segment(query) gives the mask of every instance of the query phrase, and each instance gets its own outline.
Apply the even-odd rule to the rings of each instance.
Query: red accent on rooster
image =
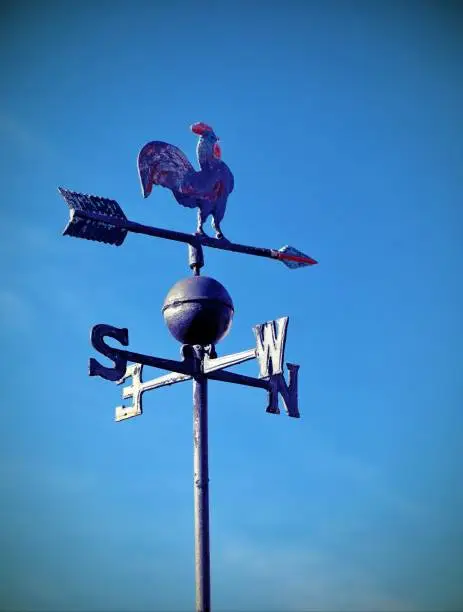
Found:
[[[198,123],[194,123],[191,127],[192,132],[198,135],[202,136],[204,133],[209,132],[213,132],[213,131],[212,127],[208,125],[203,122],[196,122]]]
[[[222,154],[220,145],[216,142],[215,144],[214,142],[213,151],[214,157],[218,159],[221,159]]]

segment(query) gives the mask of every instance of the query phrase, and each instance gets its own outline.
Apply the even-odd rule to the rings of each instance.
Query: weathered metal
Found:
[[[127,219],[118,203],[114,200],[97,196],[77,193],[60,187],[58,190],[63,197],[69,208],[70,218],[68,223],[63,232],[64,235],[103,242],[117,246],[121,245],[125,239],[128,229],[123,226],[116,225],[116,222],[126,223]],[[97,214],[100,218],[100,220],[87,216],[86,213]],[[114,223],[109,223],[104,219],[111,219]]]
[[[227,371],[221,370],[210,372],[206,375],[208,379],[231,383],[268,390],[270,389],[269,384],[267,380],[255,378],[248,376]]]
[[[193,276],[178,281],[169,291],[165,299],[162,311],[167,326],[172,335],[180,342],[185,344],[205,346],[218,343],[228,332],[231,326],[234,310],[232,299],[226,289],[217,280],[203,276]]]
[[[204,257],[203,250],[201,244],[197,243],[196,245],[188,244],[189,266],[191,270],[193,270],[194,275],[198,276],[202,267],[204,266]]]
[[[264,378],[274,374],[282,373],[283,369],[284,355],[288,322],[288,317],[285,317],[254,326],[253,329],[256,339],[256,354],[260,369],[259,377]]]
[[[63,234],[120,246],[129,232],[181,242],[188,245],[188,264],[194,276],[177,282],[168,293],[162,309],[165,321],[173,336],[182,344],[180,361],[151,356],[107,344],[106,337],[112,338],[127,348],[129,343],[128,329],[104,324],[94,325],[91,334],[92,347],[112,362],[113,366],[105,366],[92,357],[89,363],[89,374],[122,384],[131,379],[122,389],[123,400],[131,400],[131,404],[118,406],[114,415],[117,422],[143,414],[143,394],[147,391],[193,379],[193,421],[196,605],[197,612],[209,612],[211,607],[210,580],[208,439],[208,379],[264,389],[268,396],[267,413],[280,414],[280,398],[288,416],[299,419],[298,394],[298,365],[286,363],[290,378],[285,379],[284,362],[288,316],[253,327],[256,343],[255,348],[218,358],[214,345],[229,332],[234,312],[232,299],[224,287],[216,280],[199,275],[204,263],[203,247],[263,257],[281,261],[290,269],[317,264],[316,260],[287,245],[278,250],[232,243],[224,238],[220,227],[225,211],[228,196],[233,190],[234,179],[228,167],[221,161],[217,136],[209,126],[200,122],[192,126],[192,131],[200,136],[197,152],[200,171],[196,171],[179,148],[160,141],[149,142],[140,152],[138,162],[143,194],[147,198],[155,184],[170,189],[178,202],[184,206],[198,208],[198,222],[196,235],[140,224],[129,220],[115,200],[58,189],[69,207],[70,218]],[[256,358],[259,366],[259,378],[238,374],[225,369]],[[143,366],[166,369],[169,373],[147,381],[142,380]],[[212,214],[216,238],[207,237],[203,231],[203,222]]]
[[[171,190],[174,197],[181,205],[190,208],[198,208],[196,234],[204,234],[203,225],[207,218],[212,215],[212,226],[216,233],[216,238],[223,238],[220,224],[224,216],[228,197],[234,187],[234,177],[227,165],[222,161],[218,138],[211,127],[204,123],[196,123],[191,126],[192,131],[200,137],[197,146],[197,158],[200,170],[196,171],[184,153],[176,146],[160,141],[153,141],[146,144],[141,150],[138,157],[138,167],[143,196],[146,198],[151,193],[153,185],[158,185]]]
[[[279,395],[282,399],[287,415],[294,418],[300,418],[298,406],[298,375],[299,365],[287,363],[287,367],[289,372],[289,384],[287,384],[283,374],[276,374],[269,377],[268,382],[270,386],[269,395],[269,404],[267,408],[267,412],[277,414],[281,413],[278,407],[278,401]]]
[[[185,243],[197,248],[203,246],[233,252],[257,256],[281,261],[291,269],[314,265],[318,263],[315,259],[287,245],[278,250],[239,244],[223,239],[212,238],[208,236],[192,234],[150,226],[134,222],[119,216],[113,216],[109,213],[103,212],[96,206],[96,199],[102,200],[106,199],[70,191],[63,188],[58,189],[70,209],[70,219],[62,234],[75,237],[104,242],[118,246],[122,244],[128,232],[136,233]],[[85,201],[85,206],[78,208],[74,206],[75,199],[75,195],[79,202]],[[119,204],[114,200],[106,200],[116,205],[121,210]],[[82,220],[86,221],[86,224],[81,224]]]
[[[170,291],[165,301],[164,313],[173,308],[174,317],[166,317],[169,327],[179,341],[186,342],[193,328],[197,343],[184,345],[182,352],[184,359],[180,362],[137,353],[107,345],[104,338],[111,337],[127,347],[129,341],[127,328],[118,328],[105,324],[96,325],[92,331],[91,337],[94,348],[113,361],[114,367],[103,366],[95,359],[90,359],[90,373],[121,384],[131,377],[131,384],[123,388],[123,399],[132,399],[132,406],[117,406],[116,411],[116,422],[141,415],[143,411],[142,396],[146,391],[193,378],[194,493],[195,535],[196,610],[210,612],[210,598],[209,502],[207,399],[208,379],[264,389],[268,394],[267,413],[280,414],[278,401],[281,396],[286,413],[291,417],[299,419],[298,398],[298,366],[288,363],[289,383],[285,380],[283,369],[288,317],[253,326],[257,348],[214,359],[207,356],[205,345],[217,341],[224,333],[222,326],[218,335],[216,322],[211,333],[210,321],[216,317],[218,321],[222,320],[224,310],[230,313],[227,325],[231,322],[233,303],[228,293],[220,283],[207,277],[193,276],[178,282]],[[227,371],[224,369],[256,357],[259,364],[259,379]],[[142,369],[143,365],[169,370],[173,373],[146,382],[142,382]],[[130,360],[134,365],[127,365]]]
[[[256,349],[252,348],[247,350],[224,356],[211,359],[206,353],[204,360],[203,371],[205,374],[221,369],[227,368],[256,358]]]
[[[98,324],[93,327],[91,331],[91,344],[96,350],[114,362],[114,366],[110,368],[101,364],[95,358],[90,358],[89,363],[89,376],[99,376],[107,380],[115,382],[122,378],[126,370],[128,359],[124,352],[116,348],[110,346],[104,341],[105,337],[112,337],[124,346],[128,346],[128,328],[118,328],[105,324]]]
[[[201,612],[209,612],[211,608],[210,579],[209,508],[209,479],[208,456],[208,384],[206,376],[199,374],[193,378],[193,427],[194,471],[194,509],[195,531],[195,557],[196,611]],[[204,357],[203,349],[201,363]]]
[[[121,379],[117,381],[117,384],[123,384],[128,378],[132,379],[132,383],[122,389],[122,395],[123,399],[127,399],[132,398],[132,403],[129,407],[124,405],[116,407],[115,414],[115,420],[119,421],[134,417],[139,416],[143,413],[143,405],[142,398],[144,392],[165,386],[170,385],[189,380],[191,380],[192,376],[175,372],[167,374],[145,382],[142,381],[142,377],[143,365],[139,363],[128,365],[124,375]]]
[[[115,420],[119,421],[141,415],[143,411],[142,397],[144,392],[193,379],[190,375],[173,372],[144,382],[142,381],[143,369],[143,365],[139,363],[127,365],[126,371],[123,377],[116,384],[123,384],[127,379],[132,378],[132,383],[122,389],[122,395],[123,399],[133,398],[131,406],[120,406],[116,407]],[[206,376],[212,372],[243,363],[256,358],[256,349],[250,349],[242,352],[211,359],[205,353],[204,357],[202,371]]]
[[[270,394],[267,412],[279,414],[278,397],[282,398],[288,416],[299,418],[297,381],[298,365],[286,363],[289,373],[289,384],[286,383],[283,371],[283,365],[285,338],[288,322],[288,317],[255,326],[254,330],[260,330],[256,337],[256,348],[234,354],[212,359],[203,351],[204,347],[187,345],[188,351],[184,350],[184,361],[178,361],[155,357],[110,346],[103,340],[107,336],[116,339],[124,346],[128,346],[128,332],[126,328],[118,328],[105,324],[96,325],[92,330],[92,346],[115,363],[113,367],[102,366],[94,357],[90,359],[90,375],[121,383],[131,376],[135,376],[134,388],[127,397],[135,397],[131,410],[121,406],[116,415],[118,421],[143,413],[141,405],[136,398],[141,399],[141,394],[148,390],[188,380],[196,375],[202,374],[208,379],[264,389]],[[256,378],[226,371],[224,369],[258,357],[260,376]],[[157,378],[145,383],[141,381],[141,369],[132,369],[127,362],[168,370],[175,373]],[[196,358],[200,352],[204,356],[200,359]],[[280,329],[275,339],[274,331]]]
[[[96,350],[110,359],[114,362],[114,367],[109,367],[101,365],[96,359],[92,358],[89,361],[89,376],[99,376],[107,380],[116,382],[122,379],[126,372],[127,366],[127,362],[133,362],[165,370],[176,372],[193,376],[196,372],[197,362],[190,360],[185,360],[181,362],[128,351],[107,345],[104,339],[107,335],[117,340],[124,346],[128,346],[128,330],[125,328],[118,328],[105,324],[99,324],[92,327],[91,338],[92,345]]]
[[[256,338],[256,355],[259,365],[259,378],[269,382],[269,404],[266,411],[270,413],[279,414],[278,397],[281,396],[286,412],[290,417],[299,418],[297,381],[299,366],[287,363],[289,374],[289,384],[287,384],[284,375],[284,358],[287,330],[289,321],[289,317],[284,317],[254,326],[253,330]]]

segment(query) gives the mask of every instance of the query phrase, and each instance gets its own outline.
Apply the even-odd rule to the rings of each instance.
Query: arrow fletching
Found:
[[[64,235],[96,241],[118,246],[122,244],[127,234],[127,228],[117,226],[127,221],[126,217],[118,203],[114,200],[101,197],[73,192],[63,188],[57,189],[64,199],[70,210],[70,219],[62,234]],[[101,218],[97,219],[87,218],[85,213],[96,214]]]
[[[293,269],[318,264],[317,260],[314,259],[291,246],[285,245],[277,251],[275,251],[275,257],[283,262],[288,268]]]

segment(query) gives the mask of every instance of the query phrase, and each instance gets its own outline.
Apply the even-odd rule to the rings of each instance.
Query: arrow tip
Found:
[[[285,245],[276,252],[276,258],[282,261],[285,265],[291,269],[295,269],[301,267],[309,266],[318,264],[318,261],[296,249],[288,245]]]

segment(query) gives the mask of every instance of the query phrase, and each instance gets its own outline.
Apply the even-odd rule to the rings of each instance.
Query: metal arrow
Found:
[[[315,259],[288,245],[277,250],[234,243],[224,239],[218,239],[203,235],[191,234],[160,228],[145,225],[131,221],[126,217],[119,204],[114,200],[92,195],[82,194],[59,188],[59,192],[65,200],[70,210],[70,219],[62,234],[97,241],[119,246],[123,243],[128,232],[137,233],[186,243],[194,247],[205,246],[222,250],[259,256],[281,261],[291,269],[314,265],[318,263]]]

